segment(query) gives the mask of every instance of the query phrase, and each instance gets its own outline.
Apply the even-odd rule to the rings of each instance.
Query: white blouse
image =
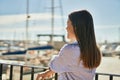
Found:
[[[80,50],[78,45],[77,42],[75,42],[71,44],[67,44],[62,47],[58,55],[54,56],[50,62],[49,65],[50,69],[57,73],[58,73],[58,80],[93,80],[93,79],[96,69],[89,69],[84,67],[81,60],[81,62],[79,62],[80,54]]]

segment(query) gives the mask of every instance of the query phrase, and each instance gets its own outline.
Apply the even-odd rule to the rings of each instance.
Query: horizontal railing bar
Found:
[[[37,68],[41,69],[39,68],[44,69],[48,69],[48,67],[41,66],[39,65],[27,64],[25,62],[21,61],[16,61],[4,60],[0,60],[0,64],[1,64],[5,65],[3,64],[9,65],[18,66],[29,67],[33,68],[32,67]]]

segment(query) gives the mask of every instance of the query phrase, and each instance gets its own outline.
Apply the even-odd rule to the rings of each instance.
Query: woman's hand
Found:
[[[46,71],[41,73],[37,75],[37,76],[36,80],[44,80],[50,78],[54,75],[54,72],[50,70],[48,70]]]

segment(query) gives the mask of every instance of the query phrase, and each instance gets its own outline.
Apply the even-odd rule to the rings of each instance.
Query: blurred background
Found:
[[[49,61],[53,55],[57,54],[62,46],[67,43],[69,43],[69,41],[66,37],[66,30],[65,30],[68,17],[69,13],[70,13],[76,10],[80,10],[85,9],[89,11],[92,15],[93,16],[95,32],[96,36],[96,40],[103,56],[102,62],[100,67],[99,67],[97,71],[100,72],[113,73],[120,74],[120,44],[120,9],[119,11],[120,5],[120,0],[96,0],[92,1],[86,0],[38,0],[0,0],[0,60],[22,61],[26,63],[31,64],[38,65],[48,66]]]
[[[54,18],[54,34],[61,34],[65,35],[66,33],[65,29],[66,25],[66,21],[69,13],[73,12],[72,11],[85,9],[89,11],[90,11],[93,16],[95,26],[95,30],[96,34],[97,42],[102,42],[106,41],[111,42],[119,42],[120,40],[120,22],[119,24],[120,18],[120,10],[119,12],[120,5],[120,1],[118,0],[103,0],[99,1],[95,0],[96,1],[72,0],[71,1],[65,0],[54,0],[54,4],[52,4],[52,0],[29,0],[30,1],[24,0],[14,0],[10,1],[6,0],[0,0],[0,36],[1,34],[0,39],[3,40],[25,40],[26,38],[26,18],[28,18],[28,34],[29,40],[37,40],[37,34],[51,34],[51,17],[53,12]]]

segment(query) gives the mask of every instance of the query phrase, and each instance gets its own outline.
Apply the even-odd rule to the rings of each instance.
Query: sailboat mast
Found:
[[[54,0],[52,0],[51,3],[51,44],[54,45],[53,39],[54,31]]]
[[[29,0],[27,0],[26,5],[26,42],[25,47],[27,50],[28,46],[28,35],[29,37],[28,32],[29,20],[30,16],[29,15]]]
[[[118,34],[119,38],[118,42],[120,43],[120,26],[118,29]]]
[[[64,23],[63,11],[62,2],[62,0],[59,0],[60,8],[61,15],[62,19],[61,18],[62,22],[62,26],[64,27],[65,26]]]

